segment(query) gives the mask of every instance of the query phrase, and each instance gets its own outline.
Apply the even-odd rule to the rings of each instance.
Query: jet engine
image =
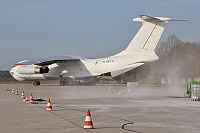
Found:
[[[43,67],[34,65],[32,66],[22,66],[18,68],[18,73],[21,74],[37,74],[48,73],[49,72],[49,68],[46,66],[41,66]]]

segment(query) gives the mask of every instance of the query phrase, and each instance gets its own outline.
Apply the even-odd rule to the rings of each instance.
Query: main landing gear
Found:
[[[94,82],[82,83],[78,81],[60,81],[60,86],[91,86],[97,84]]]
[[[74,86],[79,85],[81,84],[77,81],[60,81],[60,86]]]

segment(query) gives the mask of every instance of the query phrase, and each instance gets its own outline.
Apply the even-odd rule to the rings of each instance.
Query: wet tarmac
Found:
[[[45,133],[118,133],[126,133],[130,132],[141,133],[184,133],[182,132],[196,133],[200,131],[200,101],[193,101],[189,98],[184,97],[185,88],[180,86],[156,87],[150,86],[128,87],[125,85],[108,85],[86,86],[68,86],[48,85],[34,86],[26,84],[0,84],[0,132],[3,133],[34,133],[38,132]],[[95,129],[83,129],[86,112],[89,109],[90,110],[93,124]],[[22,90],[24,90],[25,96],[29,98],[30,93],[32,93],[33,97],[38,100],[33,104],[28,102],[24,102],[21,97]],[[46,111],[47,99],[50,98],[52,103],[53,111]],[[15,95],[13,92],[9,91],[11,88],[18,89],[20,95]]]

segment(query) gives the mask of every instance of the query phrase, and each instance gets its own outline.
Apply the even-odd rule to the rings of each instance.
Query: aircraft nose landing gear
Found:
[[[40,81],[34,81],[33,84],[35,86],[39,86],[40,85]]]

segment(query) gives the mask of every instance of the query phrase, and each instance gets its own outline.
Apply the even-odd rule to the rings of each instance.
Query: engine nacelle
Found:
[[[44,67],[38,66],[32,65],[34,66],[22,66],[18,68],[18,73],[21,74],[37,74],[48,73],[49,72],[49,68],[45,66],[46,67],[42,66]]]

